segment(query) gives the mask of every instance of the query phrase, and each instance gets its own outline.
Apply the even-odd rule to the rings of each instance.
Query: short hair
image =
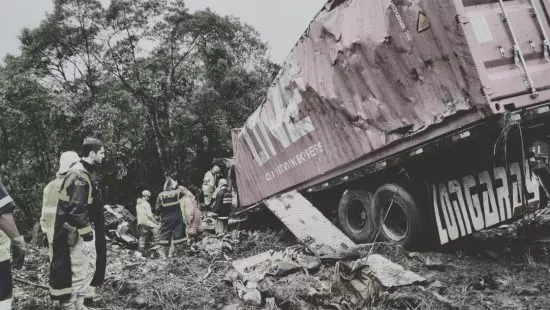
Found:
[[[85,138],[82,145],[81,154],[84,157],[88,157],[91,151],[96,152],[97,152],[104,146],[102,142],[96,138],[92,138],[88,137],[89,138]]]

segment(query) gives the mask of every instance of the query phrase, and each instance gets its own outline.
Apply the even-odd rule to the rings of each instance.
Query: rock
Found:
[[[258,283],[257,283],[253,281],[247,281],[246,286],[249,289],[257,289],[258,287]]]
[[[239,280],[239,274],[236,270],[232,270],[227,273],[222,281],[228,284],[231,284],[236,281]]]
[[[244,294],[242,299],[245,303],[246,304],[257,306],[261,306],[262,302],[262,298],[261,294],[257,289],[253,289]]]
[[[132,300],[132,303],[135,307],[140,308],[147,306],[147,303],[144,297],[138,296]]]
[[[540,290],[538,288],[532,287],[523,287],[518,290],[518,295],[523,296],[536,296],[540,294]]]
[[[447,286],[441,282],[442,281],[436,280],[432,282],[429,286],[429,288],[435,288],[437,289],[444,288]]]

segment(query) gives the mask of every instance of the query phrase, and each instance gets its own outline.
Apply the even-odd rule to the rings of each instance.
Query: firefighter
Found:
[[[73,310],[85,310],[84,301],[86,290],[93,280],[96,267],[96,248],[91,212],[94,205],[94,197],[98,197],[96,185],[91,181],[95,166],[102,163],[105,153],[102,141],[92,138],[86,138],[83,143],[81,160],[70,169],[66,175],[60,188],[56,214],[52,247],[53,252],[49,278],[50,290],[50,298],[60,301],[62,309]]]
[[[225,235],[228,231],[228,223],[229,215],[231,211],[232,203],[232,197],[230,192],[227,186],[228,184],[226,179],[223,178],[219,180],[217,192],[215,199],[213,211],[214,211],[214,216],[217,220],[215,228],[216,235]]]
[[[15,207],[13,200],[9,195],[0,181],[0,309],[5,310],[11,310],[13,286],[13,282],[11,268],[11,263],[16,268],[21,268],[25,257],[25,242],[23,237],[19,233],[12,213]],[[10,258],[10,245],[12,254]]]
[[[203,180],[202,189],[204,197],[204,205],[209,206],[212,202],[213,195],[216,188],[216,180],[218,177],[220,173],[220,169],[218,166],[214,166],[212,169],[206,172]]]
[[[55,218],[59,196],[58,193],[65,176],[72,165],[78,162],[80,158],[76,152],[69,151],[61,154],[59,165],[59,169],[54,180],[49,183],[44,189],[43,194],[43,201],[41,213],[40,224],[42,232],[46,235],[48,247],[48,254],[51,263],[52,255],[52,246],[54,230]]]
[[[157,196],[156,209],[161,214],[161,223],[159,235],[159,245],[165,249],[161,250],[165,253],[168,248],[168,257],[172,257],[175,250],[175,246],[185,241],[184,234],[185,226],[179,200],[183,197],[184,193],[183,188],[178,185],[177,181],[173,180],[172,178],[168,177],[162,192]]]
[[[139,251],[144,252],[149,248],[151,241],[155,242],[158,241],[159,224],[156,221],[153,215],[149,201],[152,193],[148,190],[143,190],[141,197],[137,199],[136,208],[137,220],[139,232],[140,233],[138,247]],[[163,258],[165,254],[164,251],[158,251],[159,255]],[[154,247],[158,250],[158,245]]]

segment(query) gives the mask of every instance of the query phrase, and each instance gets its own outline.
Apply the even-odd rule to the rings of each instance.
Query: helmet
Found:
[[[149,197],[151,196],[151,192],[148,190],[143,190],[142,192],[142,196],[149,196]]]
[[[218,173],[220,172],[220,168],[219,167],[215,165],[214,167],[213,165],[212,172],[214,173]]]
[[[227,180],[225,178],[221,178],[218,183],[218,186],[223,186],[228,184]]]
[[[76,152],[71,151],[67,151],[67,152],[62,153],[60,157],[59,168],[58,174],[63,174],[69,171],[69,170],[72,165],[80,160],[80,158]]]

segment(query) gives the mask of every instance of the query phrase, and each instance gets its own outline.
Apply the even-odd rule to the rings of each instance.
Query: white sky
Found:
[[[192,10],[203,9],[208,7],[222,15],[232,15],[238,17],[244,22],[252,26],[259,31],[263,40],[268,42],[270,49],[270,53],[274,61],[282,63],[313,17],[322,7],[326,0],[187,0],[188,7]],[[52,7],[52,0],[0,0],[0,60],[7,54],[19,54],[19,41],[18,37],[21,29],[37,27],[46,14]],[[99,0],[106,6],[111,0]]]

